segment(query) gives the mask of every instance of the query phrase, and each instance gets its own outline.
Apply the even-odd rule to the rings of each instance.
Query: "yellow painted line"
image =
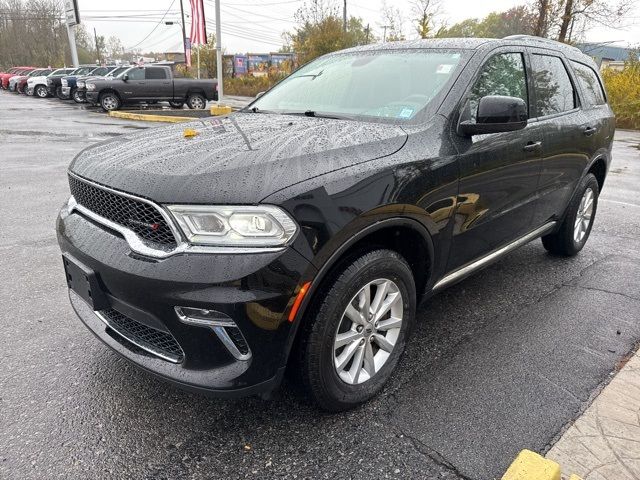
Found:
[[[197,118],[188,117],[170,116],[150,114],[146,114],[129,112],[116,111],[112,111],[108,113],[110,117],[133,120],[153,122],[160,122],[177,123],[186,122],[190,121],[197,120]]]
[[[228,114],[232,112],[232,107],[228,106],[220,105],[214,105],[210,107],[210,112],[212,116],[224,115]]]

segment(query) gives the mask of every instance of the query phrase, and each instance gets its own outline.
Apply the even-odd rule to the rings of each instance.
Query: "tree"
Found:
[[[573,27],[576,22],[582,22],[585,26],[589,24],[596,23],[604,25],[610,25],[624,17],[630,11],[634,4],[634,0],[565,0],[563,13],[560,24],[558,36],[558,41],[565,42],[571,41],[573,31]]]
[[[117,59],[122,57],[125,50],[123,44],[119,38],[114,36],[110,36],[106,43],[106,52],[108,57],[112,59]]]
[[[384,0],[382,4],[382,13],[383,23],[382,27],[385,31],[384,41],[400,41],[405,40],[402,27],[403,23],[403,19],[400,10],[396,7],[391,6],[386,3],[386,0]]]
[[[504,12],[492,12],[482,19],[467,19],[448,28],[442,29],[437,36],[444,37],[469,37],[502,38],[511,35],[521,34],[532,35],[535,30],[535,26],[538,19],[537,14],[527,7],[523,6],[516,6]]]
[[[207,44],[195,46],[192,47],[192,54],[191,56],[192,66],[196,66],[198,51],[200,54],[200,59],[201,71],[204,67],[204,75],[209,78],[217,78],[217,52],[215,46],[215,35],[212,33],[207,36]]]
[[[295,17],[300,24],[293,31],[284,34],[285,38],[293,51],[297,52],[299,63],[305,63],[327,53],[367,43],[376,40],[363,25],[362,19],[354,17],[348,19],[346,33],[343,29],[342,17],[340,11],[333,2],[326,0],[317,0],[311,2],[307,2],[296,12]]]
[[[416,17],[414,20],[416,24],[416,30],[421,38],[427,38],[431,35],[434,28],[434,17],[440,13],[441,4],[439,0],[415,0],[413,4],[413,12]]]

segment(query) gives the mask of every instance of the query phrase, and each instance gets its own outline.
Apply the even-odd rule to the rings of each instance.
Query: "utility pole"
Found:
[[[71,26],[65,22],[66,27],[70,46],[70,50],[72,59],[73,66],[77,68],[79,64],[76,45],[75,34],[75,26]]]
[[[216,66],[217,68],[218,102],[219,107],[223,96],[223,65],[222,58],[221,35],[220,1],[221,0],[215,0],[216,31],[216,50],[217,62]]]
[[[101,64],[101,59],[99,46],[98,39],[96,31],[96,29],[94,26],[94,36],[97,54],[98,59],[98,63]]]
[[[183,4],[183,0],[180,0],[181,18],[182,19],[181,23],[183,44],[183,48],[185,60],[185,64],[187,61],[186,36],[185,21]]]
[[[347,0],[344,0],[343,5],[343,31],[346,32],[347,30]]]
[[[386,41],[386,34],[387,28],[390,28],[390,26],[384,25],[383,28],[384,29],[383,32],[384,32],[383,35],[383,43],[387,42]]]
[[[370,43],[369,42],[370,27],[368,23],[365,30],[366,36],[366,44]]]

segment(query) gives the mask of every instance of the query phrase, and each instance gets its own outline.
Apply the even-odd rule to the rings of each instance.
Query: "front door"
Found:
[[[535,123],[517,131],[462,137],[456,133],[456,141],[459,152],[459,190],[448,270],[454,270],[510,242],[534,229],[532,222],[536,201],[536,193],[541,163],[542,131]],[[477,77],[463,99],[463,108],[459,118],[475,120],[479,98],[490,95],[501,95],[521,98],[530,106],[530,83],[528,79],[524,50],[514,47],[492,52],[480,68]]]

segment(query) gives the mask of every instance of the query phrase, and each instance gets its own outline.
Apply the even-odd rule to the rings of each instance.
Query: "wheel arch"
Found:
[[[301,327],[308,323],[309,312],[313,311],[313,305],[322,295],[323,291],[337,275],[342,265],[367,252],[383,248],[393,250],[403,256],[411,268],[416,284],[416,295],[418,303],[432,275],[434,262],[434,244],[428,229],[419,221],[410,217],[398,216],[377,221],[361,229],[331,253],[311,280],[297,311],[292,319],[292,330],[288,340],[284,364],[288,363],[291,352],[300,336]],[[411,241],[406,241],[409,235]],[[402,234],[402,242],[399,241]],[[296,303],[292,298],[292,304]]]

